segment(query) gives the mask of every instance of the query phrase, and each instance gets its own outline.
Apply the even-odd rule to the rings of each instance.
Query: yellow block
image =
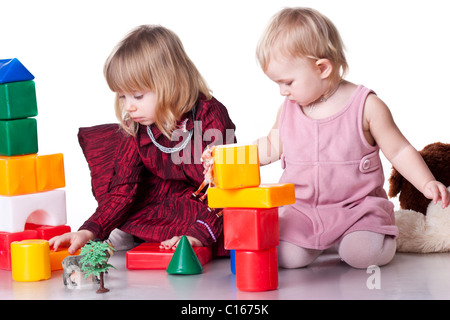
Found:
[[[37,191],[47,191],[59,188],[65,187],[65,177],[63,157],[62,152],[57,154],[43,155],[39,155],[36,160],[37,184]]]
[[[240,145],[233,144],[218,146],[213,150],[214,164],[214,183],[218,188],[225,189],[231,189],[251,187],[257,187],[260,183],[260,173],[258,151],[257,145]]]
[[[0,195],[9,196],[28,194],[51,190],[64,187],[65,185],[63,155],[61,154],[41,155],[34,154],[17,156],[0,156]]]
[[[11,262],[12,276],[15,281],[21,281],[25,282],[30,281],[37,281],[49,279],[51,276],[49,245],[48,241],[40,239],[28,239],[30,240],[16,241],[11,243]]]
[[[245,208],[272,208],[295,203],[295,193],[294,184],[263,184],[258,187],[228,190],[215,187],[211,187],[207,189],[208,199],[208,204],[210,208],[242,207]]]

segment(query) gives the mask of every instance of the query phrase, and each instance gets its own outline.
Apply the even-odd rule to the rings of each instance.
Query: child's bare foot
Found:
[[[175,250],[181,238],[181,236],[175,236],[172,238],[161,242],[160,247],[162,249],[171,249]],[[190,236],[186,236],[188,240],[192,247],[197,246],[203,246],[203,245],[199,240],[195,238]]]

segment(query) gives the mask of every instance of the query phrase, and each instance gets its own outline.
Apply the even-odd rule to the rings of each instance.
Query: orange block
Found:
[[[0,156],[0,195],[4,195],[8,196],[22,194],[37,193],[36,180],[36,160],[37,154],[31,154],[33,155],[13,156]]]
[[[61,270],[63,269],[62,262],[67,256],[72,255],[68,253],[68,248],[60,248],[56,251],[53,250],[53,248],[50,248],[50,263],[51,271]],[[78,255],[80,254],[80,250],[77,250],[74,255]]]
[[[65,177],[63,157],[62,152],[57,154],[43,155],[39,155],[36,160],[37,190],[40,191],[47,191],[59,188],[65,187]]]

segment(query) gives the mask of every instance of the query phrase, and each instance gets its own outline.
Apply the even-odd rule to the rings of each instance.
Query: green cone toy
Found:
[[[185,274],[189,275],[202,273],[203,268],[195,252],[189,242],[186,236],[182,236],[175,251],[171,260],[166,270],[168,274]]]

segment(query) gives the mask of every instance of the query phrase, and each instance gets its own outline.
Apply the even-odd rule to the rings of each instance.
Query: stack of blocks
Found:
[[[14,268],[11,257],[11,249],[13,241],[15,247],[22,247],[22,253],[30,246],[42,245],[40,241],[27,241],[33,239],[47,241],[54,236],[70,231],[70,227],[66,225],[66,205],[65,190],[59,189],[65,187],[63,154],[38,155],[37,123],[35,118],[37,114],[37,107],[34,77],[17,59],[0,60],[0,269],[9,270]],[[54,263],[53,259],[62,260],[67,253],[50,252],[51,270],[62,269],[61,263]],[[33,281],[26,279],[21,279],[25,281]]]
[[[294,184],[260,184],[260,174],[258,149],[256,145],[226,145],[216,147],[213,151],[214,169],[214,187],[208,188],[208,205],[212,208],[223,208],[224,238],[225,249],[232,250],[234,257],[237,289],[244,291],[263,291],[278,289],[278,273],[277,246],[279,242],[278,207],[294,203],[295,199]]]

